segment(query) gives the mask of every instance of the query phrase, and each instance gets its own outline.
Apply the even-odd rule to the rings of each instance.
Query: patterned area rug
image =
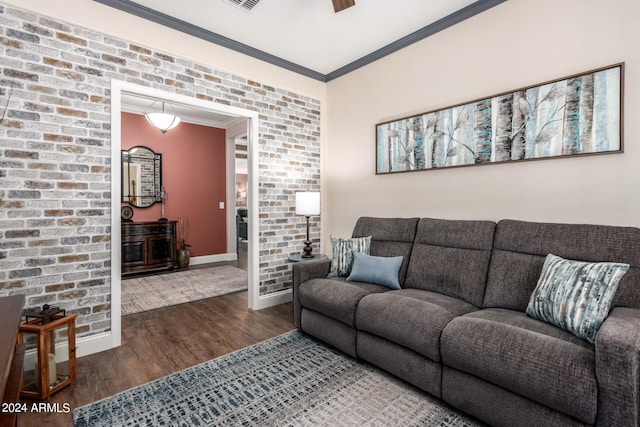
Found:
[[[353,359],[297,331],[292,331],[283,335],[187,369],[74,410],[73,419],[75,426],[237,426],[307,426],[312,425],[335,426],[455,426],[476,427],[480,424],[455,411],[438,400],[368,364]]]
[[[247,272],[232,266],[223,266],[189,270],[122,280],[122,315],[126,315],[154,309],[218,296],[247,289],[248,277]]]

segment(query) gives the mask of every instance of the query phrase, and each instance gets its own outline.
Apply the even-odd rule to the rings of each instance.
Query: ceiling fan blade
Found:
[[[343,10],[355,5],[355,0],[332,0],[335,13],[337,13]]]

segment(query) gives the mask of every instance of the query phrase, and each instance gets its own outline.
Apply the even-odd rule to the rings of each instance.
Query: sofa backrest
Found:
[[[406,288],[415,288],[437,292],[464,300],[478,307],[481,306],[484,294],[496,223],[488,221],[447,220],[424,218],[420,220],[404,286]]]
[[[591,262],[619,262],[628,263],[631,267],[620,282],[613,302],[614,306],[640,307],[640,228],[577,224],[540,223],[511,220],[501,220],[497,227],[483,307],[497,307],[525,311],[542,269],[545,258],[549,253],[568,259]]]
[[[370,251],[370,255],[387,257],[398,256],[403,256],[403,262],[399,272],[399,283],[403,283],[405,279],[408,264],[415,237],[417,225],[419,220],[418,218],[385,218],[361,217],[357,221],[353,231],[352,237],[361,237],[372,236]]]

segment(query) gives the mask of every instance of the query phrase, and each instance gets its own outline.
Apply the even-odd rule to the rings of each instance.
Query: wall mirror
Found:
[[[155,202],[161,202],[162,172],[162,155],[145,146],[136,146],[126,150],[122,150],[122,202],[127,203],[139,208],[144,208],[152,206]]]

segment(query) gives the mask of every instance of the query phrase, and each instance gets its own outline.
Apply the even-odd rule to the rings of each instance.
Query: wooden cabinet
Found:
[[[156,269],[177,268],[176,257],[176,221],[154,221],[152,222],[121,222],[122,253],[122,273],[124,274]]]
[[[0,395],[2,395],[2,402],[7,404],[0,413],[0,426],[16,426],[17,422],[18,408],[11,407],[11,404],[16,404],[19,400],[20,387],[22,380],[24,354],[25,350],[24,345],[16,345],[19,326],[25,299],[23,295],[0,297],[0,343],[0,375],[1,382]]]

